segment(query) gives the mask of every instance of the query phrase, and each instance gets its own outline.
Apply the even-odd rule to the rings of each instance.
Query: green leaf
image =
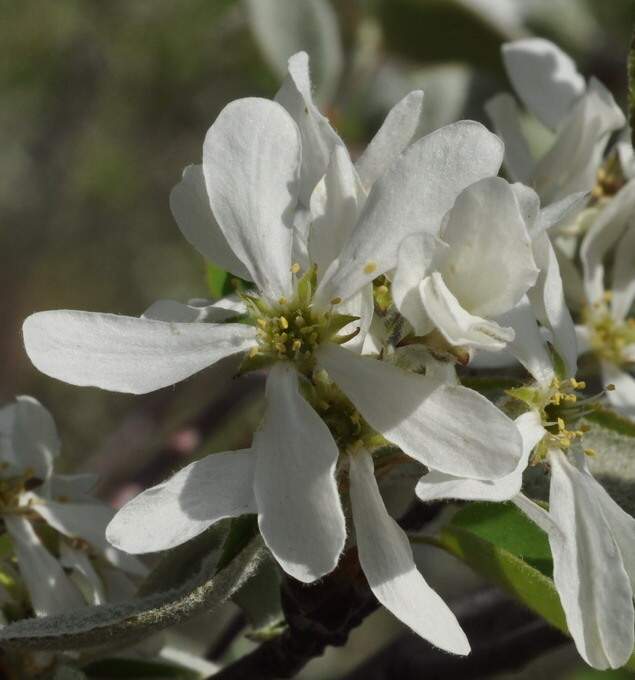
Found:
[[[413,540],[435,545],[458,558],[488,580],[498,585],[552,625],[568,635],[566,620],[552,579],[544,573],[546,565],[550,560],[546,535],[526,519],[519,510],[507,504],[473,503],[457,513],[441,531],[438,537],[413,537]],[[625,667],[635,671],[635,653]]]
[[[90,678],[110,680],[126,678],[132,680],[147,678],[158,680],[168,679],[187,680],[197,680],[201,676],[193,671],[167,663],[134,659],[114,658],[99,660],[88,665],[84,669]]]
[[[206,265],[206,277],[208,290],[212,299],[219,299],[233,292],[232,279],[231,275],[214,264],[208,262]]]
[[[547,576],[552,575],[552,558],[546,534],[532,522],[512,503],[471,503],[461,510],[453,518],[449,526],[462,529],[507,551],[523,560]]]
[[[209,612],[232,596],[253,574],[264,553],[261,538],[257,535],[240,546],[236,545],[230,560],[228,555],[222,565],[216,566],[216,554],[205,561],[197,574],[180,586],[169,591],[137,598],[121,603],[90,607],[61,615],[19,621],[0,629],[0,646],[11,649],[63,650],[133,643],[167,627],[183,622],[204,611]]]
[[[586,416],[586,420],[603,428],[622,435],[635,438],[635,422],[605,407],[600,407],[590,413]]]

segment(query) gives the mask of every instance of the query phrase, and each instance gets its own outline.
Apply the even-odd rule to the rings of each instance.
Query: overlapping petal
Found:
[[[441,598],[426,582],[415,566],[411,547],[405,534],[388,513],[381,497],[374,474],[372,457],[364,451],[349,457],[351,503],[360,563],[371,589],[381,604],[422,637],[443,650],[462,655],[469,654],[470,648],[469,643],[455,616]]]
[[[221,519],[256,512],[253,490],[255,455],[249,450],[234,451],[212,454],[183,468],[168,480],[141,493],[120,509],[107,527],[106,534],[109,543],[124,551],[137,554],[169,549],[190,540]]]
[[[404,237],[416,232],[438,233],[442,218],[464,188],[484,177],[497,174],[503,155],[503,146],[500,140],[477,122],[462,121],[444,127],[420,139],[406,149],[372,187],[357,224],[340,255],[338,265],[329,272],[322,281],[316,295],[319,300],[327,301],[335,297],[348,298],[365,284],[396,265],[398,250]]]
[[[265,542],[285,571],[300,581],[311,582],[331,571],[336,565],[346,539],[346,528],[335,477],[338,448],[327,426],[302,396],[297,373],[292,365],[278,362],[272,369],[267,380],[267,402],[263,424],[254,437],[253,448],[257,457],[254,486],[259,516],[259,527]],[[353,352],[342,350],[353,356]]]
[[[213,213],[230,247],[250,273],[252,279],[265,294],[273,299],[291,295],[292,287],[291,275],[294,213],[298,197],[301,156],[301,144],[298,129],[290,116],[279,104],[265,99],[248,98],[231,102],[221,112],[206,134],[203,150],[203,169],[206,187]]]
[[[318,363],[347,395],[368,423],[411,457],[434,469],[454,475],[485,479],[499,479],[514,470],[522,454],[521,437],[514,423],[485,398],[473,391],[460,386],[439,384],[436,380],[406,371],[387,362],[360,356],[330,343],[319,348],[317,355]]]

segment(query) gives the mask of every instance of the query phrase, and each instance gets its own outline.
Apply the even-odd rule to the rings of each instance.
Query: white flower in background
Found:
[[[198,323],[69,311],[34,313],[24,324],[25,347],[34,364],[45,373],[71,383],[140,394],[171,385],[229,355],[247,351],[248,361],[271,365],[267,383],[267,407],[250,453],[215,455],[202,461],[194,476],[184,473],[188,488],[166,486],[166,493],[187,507],[175,520],[173,532],[163,525],[154,533],[139,522],[134,528],[141,542],[135,546],[113,537],[116,544],[136,552],[160,550],[182,542],[220,518],[248,512],[243,490],[252,487],[263,538],[285,570],[302,581],[312,581],[333,569],[345,543],[346,528],[334,474],[339,450],[327,426],[304,396],[316,371],[325,369],[370,427],[415,459],[435,469],[485,479],[499,478],[513,469],[522,450],[515,424],[475,391],[412,374],[338,345],[346,339],[336,335],[350,317],[336,312],[339,305],[363,301],[373,279],[395,266],[399,241],[414,229],[434,232],[462,189],[483,177],[496,174],[502,160],[502,143],[478,123],[459,122],[409,144],[419,122],[421,94],[406,97],[390,114],[355,169],[344,151],[330,153],[324,186],[314,201],[316,217],[307,252],[311,265],[313,251],[326,273],[310,267],[300,277],[295,259],[298,217],[322,169],[324,150],[342,145],[311,101],[305,54],[292,59],[286,88],[288,109],[265,99],[241,99],[226,106],[208,132],[203,149],[203,170],[191,166],[172,198],[172,207],[188,240],[229,271],[254,281],[256,292],[245,297],[249,323]],[[332,216],[342,216],[349,233],[343,239]],[[149,316],[159,316],[175,303],[165,302]],[[200,515],[213,498],[213,509]],[[178,313],[193,314],[181,306]]]
[[[504,44],[502,50],[504,64],[515,91],[529,112],[552,132],[552,143],[547,152],[537,160],[533,155],[522,128],[520,113],[516,102],[510,94],[499,94],[487,103],[486,108],[496,131],[505,141],[505,166],[511,178],[535,188],[543,203],[550,203],[575,192],[588,192],[594,187],[604,151],[611,134],[625,125],[625,118],[609,91],[593,76],[587,85],[577,70],[573,61],[554,44],[541,38],[528,38]]]
[[[143,575],[146,569],[138,560],[115,549],[105,541],[104,530],[115,512],[88,494],[95,482],[93,475],[55,475],[52,465],[60,450],[60,442],[52,417],[44,407],[31,397],[17,397],[16,402],[0,409],[0,514],[10,538],[17,561],[20,576],[28,590],[32,607],[37,616],[57,614],[83,606],[87,603],[95,604],[131,596],[135,586],[125,574]],[[47,548],[40,537],[38,527],[45,524],[56,531],[56,554]]]
[[[613,406],[627,416],[635,417],[635,379],[632,374],[635,369],[635,318],[630,314],[635,294],[635,180],[631,180],[601,209],[582,242],[580,253],[587,304],[583,309],[582,318],[584,324],[577,327],[581,353],[592,352],[599,360],[603,383],[615,385],[615,389],[608,392],[608,397]],[[606,287],[605,261],[609,255],[613,256],[610,289]]]
[[[536,383],[511,390],[511,394],[528,406],[529,410],[516,419],[524,444],[523,456],[516,470],[502,480],[488,481],[457,478],[433,471],[421,479],[416,488],[417,495],[424,501],[447,499],[495,501],[511,500],[548,534],[554,565],[553,577],[566,617],[568,627],[579,652],[586,662],[598,669],[623,667],[633,652],[635,616],[633,603],[635,576],[635,520],[620,508],[591,474],[586,458],[596,452],[583,449],[584,426],[578,426],[577,422],[598,398],[594,397],[580,399],[578,391],[587,387],[573,378],[558,379],[537,327],[530,324],[530,309],[527,305],[525,312],[526,346],[533,346],[533,360],[527,364],[533,367]],[[523,471],[530,462],[534,465],[543,464],[550,470],[549,511],[521,493]]]
[[[530,239],[512,187],[504,179],[492,177],[481,180],[463,191],[445,217],[438,237],[425,233],[408,236],[400,246],[398,264],[391,288],[396,306],[412,325],[416,335],[422,337],[437,329],[451,345],[467,349],[499,350],[515,338],[513,329],[499,325],[493,319],[513,309],[536,281],[539,272],[534,261]]]

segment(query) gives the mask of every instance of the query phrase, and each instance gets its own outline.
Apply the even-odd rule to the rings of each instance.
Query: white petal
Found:
[[[5,525],[10,535],[15,551],[21,576],[27,587],[36,616],[46,616],[59,614],[83,607],[85,604],[79,592],[66,576],[59,563],[43,545],[30,523],[25,518],[18,516],[4,516]]]
[[[503,178],[493,177],[481,180],[462,191],[448,214],[440,235],[449,246],[449,251],[441,270],[446,284],[464,308],[474,315],[490,318],[506,312],[513,308],[536,280],[538,273],[532,253],[531,243],[514,189]]]
[[[564,362],[567,375],[574,376],[576,372],[577,362],[577,351],[575,329],[571,315],[565,301],[564,290],[558,262],[555,252],[547,234],[543,232],[535,237],[533,241],[533,249],[535,260],[540,270],[540,274],[534,288],[529,291],[529,298],[538,319],[545,327],[551,331],[553,346]]]
[[[562,540],[562,533],[547,510],[522,494],[522,492],[512,499],[512,502],[531,520],[554,540]]]
[[[405,150],[373,186],[351,237],[340,255],[339,266],[324,278],[316,294],[317,299],[328,300],[338,296],[345,300],[365,284],[396,266],[398,249],[404,237],[415,232],[438,233],[442,217],[453,204],[458,194],[467,186],[484,177],[497,174],[503,156],[503,146],[500,140],[478,123],[470,121],[463,121],[444,127],[420,139]]]
[[[308,56],[305,52],[299,52],[288,59],[288,75],[274,100],[286,109],[297,125],[300,132],[302,149],[302,160],[299,190],[299,200],[303,206],[308,207],[313,190],[326,171],[332,152],[336,146],[343,145],[339,137],[330,124],[327,118],[322,115],[313,101]]]
[[[625,664],[633,651],[635,618],[633,606],[633,591],[618,547],[597,499],[597,482],[570,463],[560,451],[552,451],[550,455],[551,471],[550,514],[562,532],[559,538],[549,537],[554,561],[554,581],[566,615],[568,627],[579,652],[587,663],[598,669],[616,668]]]
[[[540,211],[536,227],[537,232],[549,230],[557,231],[560,226],[571,222],[578,213],[586,206],[589,196],[588,192],[578,192],[569,195],[547,206]]]
[[[540,198],[533,189],[519,182],[510,185],[527,230],[530,236],[538,221],[540,212]]]
[[[346,528],[335,477],[338,449],[328,428],[300,393],[297,373],[290,364],[278,363],[272,369],[267,380],[267,402],[262,429],[255,434],[253,447],[257,454],[257,460],[254,486],[258,509],[260,530],[266,543],[284,570],[300,581],[311,582],[331,571],[336,565],[346,539]]]
[[[555,129],[577,100],[585,91],[585,80],[578,72],[573,60],[552,42],[541,38],[528,38],[504,44],[502,50],[505,67],[515,90],[529,111],[537,117],[548,127]]]
[[[431,589],[417,569],[414,561],[411,547],[405,534],[387,512],[379,491],[374,474],[372,458],[365,451],[350,457],[350,495],[360,563],[371,589],[381,604],[424,639],[446,651],[462,655],[469,654],[470,648],[469,643],[453,613],[436,592]]]
[[[500,323],[513,328],[515,335],[514,339],[505,347],[527,370],[540,385],[549,385],[555,376],[552,359],[536,321],[533,310],[526,297],[512,310],[496,320]]]
[[[14,403],[1,408],[0,424],[0,458],[8,467],[5,473],[19,475],[28,470],[36,477],[43,481],[47,480],[52,471],[54,458],[58,456],[60,451],[60,441],[56,426],[50,413],[34,398],[27,396],[19,396]]]
[[[590,191],[595,184],[597,170],[601,162],[605,147],[611,133],[624,125],[624,116],[608,90],[597,79],[591,78],[587,91],[574,105],[567,118],[563,121],[553,145],[537,164],[534,173],[532,184],[540,196],[543,204],[548,204],[573,193]]]
[[[447,254],[448,245],[436,237],[430,234],[423,233],[410,235],[404,239],[399,249],[397,267],[392,281],[391,292],[395,305],[400,312],[412,325],[416,334],[422,336],[431,331],[434,325],[428,316],[422,303],[419,288],[421,281],[432,271],[439,268]]]
[[[107,527],[106,536],[111,544],[124,551],[136,554],[169,549],[190,540],[221,519],[256,512],[252,488],[255,463],[255,456],[249,449],[212,454],[188,465],[168,480],[141,493],[120,509]]]
[[[250,276],[245,266],[234,253],[227,241],[212,212],[201,165],[190,165],[184,169],[182,179],[172,190],[170,197],[170,209],[182,233],[188,242],[206,258],[223,269],[243,279],[250,280]]]
[[[510,94],[501,93],[488,100],[485,105],[485,110],[493,125],[494,131],[505,142],[505,150],[504,165],[513,181],[528,182],[533,174],[535,163],[520,122],[520,112],[516,101]]]
[[[457,346],[468,347],[490,351],[498,351],[514,339],[514,330],[508,327],[504,328],[495,322],[473,315],[466,311],[448,288],[443,278],[439,272],[435,272],[423,280],[419,289],[421,299],[426,313],[429,318],[450,344]]]
[[[432,378],[409,372],[383,361],[357,355],[333,344],[325,344],[318,351],[318,362],[351,400],[369,424],[410,456],[430,467],[450,474],[467,476],[482,479],[496,479],[513,472],[522,454],[521,436],[513,422],[480,394],[461,386],[441,385]]]
[[[618,321],[627,318],[635,296],[635,224],[632,220],[616,247],[613,267],[611,309],[613,315]]]
[[[416,90],[409,93],[390,110],[382,125],[356,163],[356,168],[363,184],[367,191],[371,188],[374,183],[403,151],[421,135],[424,91]]]
[[[156,301],[142,314],[142,318],[171,322],[210,322],[219,323],[245,313],[247,305],[236,295],[231,295],[212,303],[197,300],[195,305],[192,300],[187,304],[167,299]]]
[[[523,473],[526,467],[532,450],[545,434],[538,413],[534,411],[529,411],[516,418],[515,423],[521,435],[523,443],[523,454],[515,470],[508,475],[497,480],[478,480],[461,477],[456,477],[433,470],[420,479],[416,486],[415,491],[418,497],[423,501],[450,499],[494,501],[503,501],[511,499],[521,492]]]
[[[203,149],[203,168],[207,190],[213,212],[231,248],[249,271],[253,280],[264,293],[274,299],[291,294],[291,262],[293,239],[293,214],[296,208],[301,155],[301,145],[298,130],[292,119],[280,105],[264,99],[249,98],[233,101],[225,107],[207,133]]]
[[[64,540],[60,542],[60,562],[64,568],[73,570],[83,578],[85,583],[91,591],[90,603],[94,605],[104,604],[107,600],[104,584],[102,580],[99,576],[86,553],[82,550],[76,549],[67,544]]]
[[[256,332],[253,327],[241,324],[223,324],[173,323],[117,315],[63,310],[35,313],[24,321],[23,330],[26,351],[36,368],[50,376],[78,386],[94,386],[110,390],[137,394],[146,393],[178,382],[228,356],[245,350],[254,345]]]
[[[604,282],[605,271],[604,264],[604,258],[622,235],[631,222],[633,213],[635,209],[635,180],[630,180],[618,193],[600,212],[582,241],[580,252],[584,273],[584,281],[588,303],[592,303],[601,300],[605,289]]]
[[[339,254],[343,246],[347,241],[356,222],[365,197],[359,178],[345,147],[339,144],[334,149],[325,175],[311,195],[311,215],[313,220],[310,228],[309,243],[309,257],[312,264],[316,264],[318,268],[318,278],[320,278]]]
[[[602,379],[605,386],[611,384],[615,386],[615,389],[607,392],[608,399],[612,406],[618,410],[623,414],[635,418],[635,378],[621,367],[609,361],[603,360],[601,362]]]

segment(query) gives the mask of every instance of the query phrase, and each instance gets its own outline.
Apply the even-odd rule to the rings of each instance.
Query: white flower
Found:
[[[583,269],[587,306],[582,310],[585,324],[577,327],[581,353],[588,351],[593,352],[599,359],[603,382],[614,385],[616,389],[608,391],[608,397],[613,406],[629,417],[635,417],[635,380],[632,375],[635,364],[635,318],[630,314],[635,294],[635,224],[632,219],[635,208],[635,180],[630,180],[599,212],[582,242],[580,253]],[[614,253],[611,288],[606,290],[606,276],[604,262],[610,252]]]
[[[489,101],[486,107],[496,131],[506,141],[505,164],[511,177],[533,187],[544,203],[550,203],[576,192],[587,192],[593,188],[604,150],[611,133],[625,125],[625,118],[609,91],[593,76],[587,86],[571,59],[554,44],[541,38],[528,38],[505,44],[502,50],[505,67],[516,92],[528,110],[553,132],[552,143],[548,151],[539,159],[534,159],[522,130],[518,106],[510,94],[500,94]]]
[[[53,463],[60,451],[60,443],[52,417],[44,407],[32,398],[23,396],[0,410],[0,514],[11,539],[21,576],[29,592],[32,608],[38,616],[56,614],[83,606],[86,600],[98,604],[118,597],[108,585],[114,567],[139,576],[145,573],[145,568],[138,560],[115,549],[106,542],[103,531],[115,512],[87,494],[96,481],[92,475],[63,476],[53,474]],[[44,545],[37,531],[37,525],[43,521],[58,532],[57,557]]]
[[[471,349],[498,351],[514,338],[514,329],[501,326],[492,319],[510,311],[536,281],[539,272],[535,265],[529,236],[512,187],[504,179],[492,177],[484,179],[465,189],[444,218],[438,237],[426,233],[413,235],[405,239],[400,247],[398,263],[392,287],[395,304],[412,325],[417,336],[423,336],[437,328],[451,345]]]
[[[549,355],[545,352],[534,357],[534,366],[546,362],[533,373],[537,380],[535,386],[521,387],[513,392],[530,406],[530,410],[517,418],[516,422],[523,436],[524,448],[522,459],[515,471],[503,479],[491,481],[463,479],[432,471],[422,478],[415,489],[421,500],[458,499],[494,501],[511,500],[548,534],[554,565],[553,577],[566,617],[568,627],[579,652],[586,662],[598,669],[617,668],[625,664],[633,651],[635,617],[633,604],[635,573],[635,521],[616,504],[592,475],[581,447],[584,431],[575,428],[575,421],[588,405],[578,401],[576,390],[586,387],[574,379],[557,380]],[[548,512],[521,493],[522,477],[531,455],[533,464],[545,463],[551,472]],[[533,329],[534,338],[540,337]]]
[[[338,332],[351,318],[338,312],[343,304],[362,313],[372,279],[395,266],[399,242],[413,229],[434,230],[463,187],[497,172],[502,158],[501,142],[478,123],[464,122],[449,126],[407,146],[419,122],[421,95],[415,93],[396,105],[355,170],[340,142],[332,144],[334,134],[309,100],[308,72],[296,72],[293,58],[288,90],[296,108],[261,99],[241,99],[226,106],[208,132],[203,149],[203,169],[190,168],[171,203],[183,232],[203,253],[213,258],[217,247],[224,267],[255,282],[257,293],[245,296],[252,323],[200,323],[200,309],[164,302],[141,318],[67,311],[36,313],[24,323],[25,345],[35,365],[48,374],[73,383],[141,394],[173,384],[229,355],[247,351],[248,360],[269,365],[265,416],[250,452],[216,454],[179,472],[172,480],[139,496],[109,529],[110,541],[130,552],[158,551],[184,542],[220,518],[258,511],[261,535],[283,568],[301,581],[311,581],[334,569],[346,539],[345,521],[334,474],[339,451],[330,429],[315,410],[325,399],[311,399],[316,374],[325,371],[342,392],[332,398],[351,401],[358,417],[421,463],[449,472],[490,479],[511,472],[522,450],[514,423],[476,392],[405,371],[342,346]],[[326,158],[324,183],[309,205],[316,213],[306,252],[312,266],[299,277],[294,257],[301,249],[294,241],[306,199]],[[167,313],[189,321],[161,320]]]

